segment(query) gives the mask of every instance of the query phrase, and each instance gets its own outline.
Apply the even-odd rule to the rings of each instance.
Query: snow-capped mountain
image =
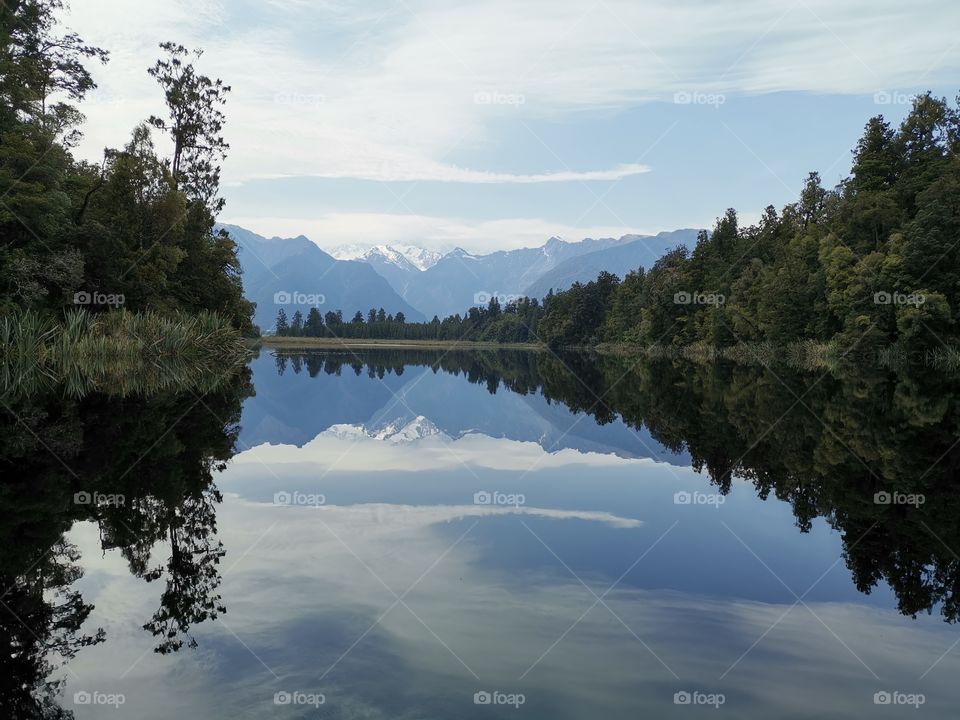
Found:
[[[408,422],[404,417],[399,417],[392,422],[386,423],[370,433],[375,439],[382,440],[395,444],[412,442],[430,436],[440,436],[444,439],[450,440],[449,436],[445,435],[438,426],[422,415],[418,415]]]
[[[379,260],[387,263],[391,263],[405,269],[409,266],[419,271],[423,271],[435,264],[444,255],[442,253],[410,245],[387,245],[363,246],[354,244],[340,246],[332,249],[329,253],[339,260],[361,260],[374,264]]]
[[[415,442],[430,437],[435,437],[442,441],[451,441],[450,437],[424,416],[419,415],[411,420],[400,416],[391,422],[387,422],[372,428],[366,425],[352,424],[336,424],[321,433],[320,436],[333,437],[344,440],[356,440],[371,439],[386,442],[392,444],[405,444]]]
[[[264,328],[270,327],[278,309],[271,301],[278,291],[304,291],[318,285],[326,300],[324,310],[340,310],[349,317],[358,309],[383,307],[389,312],[400,310],[412,321],[461,313],[492,296],[543,297],[549,289],[564,290],[576,281],[592,281],[602,269],[621,276],[641,266],[649,268],[661,255],[678,246],[694,247],[697,232],[694,228],[661,233],[655,236],[625,235],[618,238],[585,239],[574,243],[553,236],[541,246],[476,254],[458,247],[445,254],[411,245],[341,245],[326,253],[305,238],[271,242],[235,226],[226,226],[249,255],[240,255],[246,272],[244,282],[248,297],[258,302],[256,321]],[[327,271],[331,264],[343,272]],[[366,270],[368,278],[359,277]]]
[[[318,306],[323,312],[340,310],[348,317],[358,310],[365,312],[372,307],[382,307],[391,314],[401,310],[408,319],[421,320],[425,318],[394,290],[393,280],[371,262],[343,260],[337,260],[304,236],[293,238],[266,238],[236,225],[219,225],[228,232],[239,248],[238,256],[242,267],[245,297],[256,303],[255,321],[265,332],[273,327],[280,307],[291,317],[298,309],[305,315],[312,306]],[[406,275],[421,273],[410,265]]]

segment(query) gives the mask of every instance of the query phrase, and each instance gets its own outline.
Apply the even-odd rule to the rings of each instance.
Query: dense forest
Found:
[[[366,315],[358,310],[349,321],[345,321],[342,311],[328,311],[322,315],[317,307],[310,308],[305,317],[299,309],[289,318],[283,308],[277,313],[276,335],[295,337],[321,337],[351,339],[371,338],[415,340],[444,340],[487,341],[505,343],[537,342],[537,326],[544,313],[544,307],[537,299],[524,298],[501,305],[497,297],[492,297],[487,306],[472,306],[462,315],[456,314],[440,320],[436,315],[430,322],[408,323],[402,312],[387,314],[384,309],[371,308]]]
[[[649,270],[639,269],[622,280],[606,273],[588,284],[578,284],[550,299],[536,334],[551,346],[612,342],[642,345],[730,344],[760,342],[782,345],[805,340],[834,344],[843,349],[873,349],[898,341],[926,347],[950,345],[960,301],[960,114],[944,100],[927,94],[917,97],[907,118],[895,129],[881,115],[870,119],[854,151],[851,175],[832,191],[822,187],[818,173],[809,174],[798,200],[779,211],[768,206],[758,224],[743,229],[734,210],[728,210],[710,233],[701,232],[693,252],[678,248],[658,260]]]
[[[224,104],[230,88],[198,72],[194,64],[201,55],[174,43],[163,43],[155,66],[143,70],[158,81],[158,115],[145,118],[120,148],[106,149],[99,164],[77,160],[71,153],[80,138],[83,118],[79,105],[96,86],[87,64],[108,62],[108,52],[87,44],[76,33],[58,33],[56,18],[64,6],[62,0],[6,0],[0,6],[0,193],[0,311],[7,316],[29,310],[57,320],[74,307],[95,314],[121,307],[136,313],[148,309],[160,313],[212,311],[236,330],[251,331],[251,305],[243,296],[235,245],[225,233],[214,231],[214,219],[224,202],[218,197],[220,166],[228,147],[222,136]],[[171,152],[163,156],[154,145],[153,136],[160,135]]]
[[[650,269],[639,268],[622,279],[604,271],[596,280],[548,295],[542,302],[526,298],[501,308],[494,298],[488,307],[473,307],[466,314],[412,324],[371,309],[366,317],[360,311],[347,323],[338,312],[295,314],[293,319],[278,317],[277,334],[350,338],[383,338],[543,342],[553,347],[614,343],[643,347],[709,345],[719,347],[765,343],[779,347],[803,341],[866,353],[898,342],[920,348],[951,348],[960,302],[960,116],[946,101],[927,94],[917,97],[907,118],[896,129],[880,115],[870,119],[854,151],[851,175],[832,191],[824,188],[817,172],[809,173],[799,199],[778,211],[769,205],[758,224],[741,228],[735,210],[729,209],[710,232],[702,231],[692,252],[680,247],[660,258]]]

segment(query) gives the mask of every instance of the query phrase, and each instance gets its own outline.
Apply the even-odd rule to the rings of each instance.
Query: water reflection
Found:
[[[648,456],[662,458],[665,450],[688,455],[693,469],[705,472],[722,493],[729,493],[734,477],[748,480],[761,500],[773,496],[790,504],[800,531],[809,531],[815,518],[823,518],[843,536],[847,563],[857,587],[864,593],[886,580],[896,591],[900,611],[910,615],[938,609],[946,620],[956,622],[960,608],[960,560],[953,548],[960,548],[960,410],[957,381],[922,369],[845,366],[824,375],[799,374],[782,367],[771,369],[726,364],[644,363],[615,358],[511,352],[431,353],[370,351],[339,354],[277,356],[276,362],[281,375],[288,363],[293,373],[309,368],[338,376],[344,369],[376,379],[401,374],[405,363],[457,374],[495,394],[501,387],[522,395],[540,392],[547,402],[560,402],[572,412],[588,415],[594,428],[620,422],[640,433],[647,429],[659,450],[653,450],[642,433],[632,439]],[[394,408],[406,406],[404,390],[387,387]],[[505,417],[499,428],[510,435],[512,422]],[[543,443],[554,451],[561,443]]]
[[[121,693],[130,717],[316,716],[316,706],[274,703],[277,692],[326,698],[319,712],[325,717],[682,717],[696,710],[673,703],[676,692],[724,695],[714,717],[872,717],[875,692],[923,693],[926,716],[949,717],[956,700],[952,677],[959,668],[948,624],[956,621],[960,536],[954,475],[958,422],[953,380],[908,372],[845,367],[823,376],[732,365],[636,364],[621,359],[527,353],[379,351],[261,354],[252,364],[256,395],[243,375],[213,392],[67,400],[49,395],[19,400],[5,416],[2,561],[3,707],[11,717],[103,717],[107,709],[76,702],[76,692]],[[474,705],[475,693],[524,694],[522,707]]]
[[[0,540],[0,647],[1,706],[5,717],[73,717],[57,698],[77,651],[108,639],[103,629],[87,622],[93,609],[76,588],[87,559],[65,535],[78,522],[97,528],[97,551],[118,551],[132,576],[160,586],[151,591],[156,610],[139,619],[143,630],[153,636],[156,652],[165,653],[193,643],[192,629],[223,611],[218,565],[225,552],[217,537],[216,506],[222,498],[212,479],[234,452],[242,399],[251,393],[249,370],[218,381],[219,389],[205,394],[174,393],[112,397],[98,393],[79,398],[65,398],[59,389],[16,399],[7,395],[2,417],[0,465],[3,518]]]

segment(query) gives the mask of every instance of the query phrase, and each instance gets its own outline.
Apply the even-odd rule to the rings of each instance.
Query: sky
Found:
[[[161,92],[146,72],[166,39],[204,50],[198,69],[231,85],[225,134],[232,147],[223,167],[224,222],[239,224],[267,237],[305,235],[327,250],[341,245],[408,244],[442,251],[460,246],[474,253],[540,245],[553,235],[569,241],[712,225],[727,207],[735,207],[746,224],[756,220],[765,206],[793,202],[808,171],[817,170],[830,187],[848,174],[852,149],[868,117],[880,114],[897,123],[908,112],[912,95],[929,90],[952,99],[960,92],[960,3],[947,0],[588,0],[148,0],[72,0],[62,23],[112,54],[109,64],[92,68],[99,86],[83,105],[88,121],[77,154],[92,161],[126,141],[136,124],[163,110]]]

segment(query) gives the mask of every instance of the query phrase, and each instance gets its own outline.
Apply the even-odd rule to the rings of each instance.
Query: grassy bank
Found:
[[[662,344],[646,346],[622,343],[606,343],[593,346],[573,346],[562,348],[566,351],[578,351],[651,360],[681,360],[701,364],[729,362],[747,366],[786,366],[799,371],[823,371],[836,369],[843,359],[852,355],[834,342],[817,342],[809,340],[782,345],[765,342],[745,342],[723,347],[700,343],[679,346]],[[542,343],[501,343],[485,341],[362,339],[353,339],[264,336],[257,343],[277,350],[290,351],[317,349],[336,349],[355,350],[380,348],[384,349],[503,350],[549,351]],[[878,366],[892,368],[902,365],[920,364],[941,370],[960,371],[960,349],[914,350],[897,346],[891,346],[871,354],[868,359]],[[863,362],[863,353],[856,358]]]
[[[483,341],[433,340],[371,339],[352,339],[274,336],[264,336],[260,342],[265,346],[282,349],[329,349],[410,348],[421,349],[426,348],[449,349],[513,349],[539,351],[544,349],[542,345],[531,343],[502,343]]]
[[[120,310],[95,314],[80,309],[70,311],[61,319],[31,311],[11,313],[0,317],[0,388],[5,392],[30,392],[62,383],[68,393],[77,395],[96,390],[113,394],[156,391],[170,386],[210,389],[247,360],[248,352],[239,333],[225,318],[211,312],[161,314],[153,312],[136,313]]]

